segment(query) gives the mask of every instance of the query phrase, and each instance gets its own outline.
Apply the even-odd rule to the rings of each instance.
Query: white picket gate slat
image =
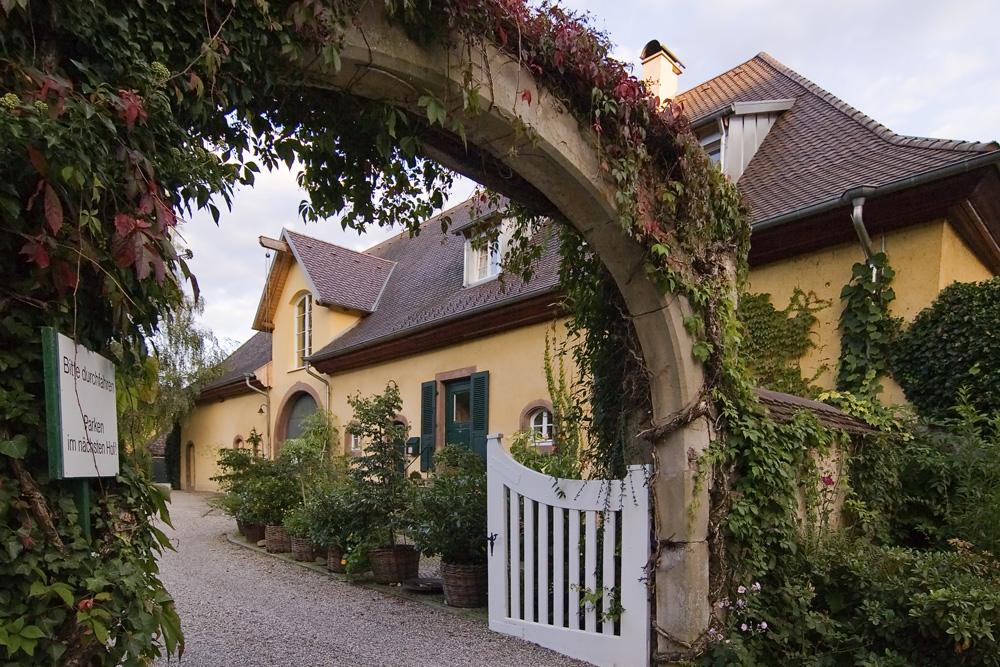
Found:
[[[491,630],[513,635],[602,667],[638,667],[650,664],[650,612],[644,570],[649,554],[649,500],[645,466],[630,466],[626,480],[557,480],[519,465],[502,449],[499,436],[488,437],[488,525],[492,538],[489,563],[489,623]],[[600,620],[616,586],[622,610],[617,622]],[[600,602],[581,605],[582,595],[593,594],[600,586],[605,592]]]

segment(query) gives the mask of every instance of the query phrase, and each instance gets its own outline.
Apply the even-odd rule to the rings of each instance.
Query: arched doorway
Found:
[[[275,414],[274,431],[274,456],[278,455],[285,440],[300,437],[304,432],[305,425],[304,421],[318,409],[321,404],[319,394],[315,388],[305,382],[299,382],[288,389],[285,393]]]
[[[301,392],[294,397],[287,418],[285,429],[285,439],[293,439],[301,437],[304,435],[306,428],[305,420],[316,411],[317,407],[316,401],[312,396],[305,392]]]

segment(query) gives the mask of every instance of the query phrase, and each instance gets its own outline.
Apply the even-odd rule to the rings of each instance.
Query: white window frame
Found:
[[[543,407],[534,410],[529,414],[528,421],[528,425],[531,431],[542,435],[542,439],[535,442],[535,446],[544,446],[551,445],[553,440],[554,426],[553,412]],[[536,419],[541,417],[541,423],[536,425]]]
[[[312,293],[306,293],[296,302],[295,315],[295,330],[296,360],[297,368],[303,368],[305,364],[305,358],[312,354],[313,303]]]
[[[360,435],[354,434],[349,434],[350,440],[350,448],[351,452],[359,452],[363,450],[362,443],[362,439]]]
[[[490,244],[486,246],[477,248],[473,247],[473,236],[468,236],[465,241],[465,266],[464,287],[473,286],[496,278],[501,273],[501,262],[508,249],[514,221],[506,219],[500,223],[500,233],[495,247]]]

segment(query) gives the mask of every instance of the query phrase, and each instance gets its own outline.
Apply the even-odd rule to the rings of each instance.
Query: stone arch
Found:
[[[274,457],[278,455],[286,438],[289,418],[299,396],[303,394],[311,396],[315,401],[318,407],[323,405],[318,391],[308,383],[302,382],[297,382],[288,389],[283,397],[275,414],[274,431]]]
[[[381,3],[366,3],[356,26],[348,32],[340,52],[341,67],[337,72],[314,57],[304,75],[304,84],[387,102],[422,117],[418,99],[428,91],[447,103],[449,113],[464,125],[465,142],[445,128],[433,128],[422,136],[425,155],[542,213],[556,214],[578,230],[610,271],[628,305],[651,377],[651,395],[655,424],[659,425],[700,401],[704,380],[703,371],[692,355],[693,342],[682,325],[692,310],[685,297],[663,294],[644,276],[644,249],[621,230],[613,185],[604,178],[592,132],[584,127],[516,61],[486,43],[459,44],[450,51],[438,45],[420,46],[385,19]],[[711,440],[710,427],[704,417],[656,442],[659,473],[655,480],[657,542],[664,547],[656,565],[656,610],[659,651],[673,653],[701,638],[709,622],[707,485],[695,484],[697,460]],[[462,110],[461,84],[467,68],[482,85],[479,92],[484,111],[471,116]]]

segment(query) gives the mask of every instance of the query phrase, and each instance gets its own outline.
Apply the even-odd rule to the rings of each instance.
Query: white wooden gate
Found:
[[[626,480],[557,480],[517,464],[502,448],[498,436],[490,436],[488,442],[488,524],[491,540],[489,564],[489,626],[494,631],[513,635],[596,665],[637,667],[649,665],[650,618],[644,568],[649,556],[649,509],[645,467],[631,465]]]

